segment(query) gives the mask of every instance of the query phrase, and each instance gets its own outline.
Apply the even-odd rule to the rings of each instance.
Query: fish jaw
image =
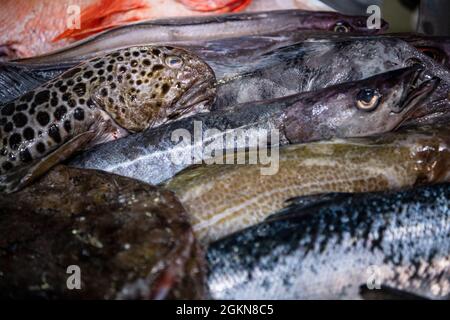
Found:
[[[107,84],[100,84],[93,93],[95,100],[111,117],[119,126],[131,132],[139,132],[177,118],[182,114],[198,112],[203,108],[209,107],[209,103],[203,104],[199,103],[211,100],[214,95],[215,75],[211,68],[201,59],[185,50],[168,46],[143,46],[123,49],[109,54],[104,57],[106,62],[117,59],[121,59],[120,64],[109,63],[111,82]]]
[[[185,94],[178,99],[171,109],[167,111],[167,114],[165,123],[169,122],[175,119],[179,119],[187,117],[193,115],[197,113],[205,112],[209,112],[211,107],[215,101],[216,95],[216,88],[211,85],[211,79],[207,79],[193,84],[185,93]]]

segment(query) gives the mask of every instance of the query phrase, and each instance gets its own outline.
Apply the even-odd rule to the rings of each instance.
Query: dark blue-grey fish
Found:
[[[415,296],[436,299],[450,299],[450,184],[445,184],[395,193],[342,194],[335,194],[301,198],[266,222],[232,235],[210,245],[207,255],[209,266],[208,287],[214,299],[360,299],[363,292],[367,297],[367,292],[377,295],[387,289],[392,292],[405,293],[405,297]]]

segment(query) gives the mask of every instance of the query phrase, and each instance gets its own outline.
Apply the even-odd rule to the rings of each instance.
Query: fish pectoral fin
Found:
[[[330,202],[334,201],[341,200],[351,197],[353,195],[350,193],[328,193],[318,194],[314,195],[302,196],[291,198],[285,201],[285,205],[283,209],[267,217],[264,221],[270,221],[292,217],[292,213],[291,208],[294,207],[296,208],[295,212],[296,212],[295,216],[298,216],[308,214],[308,209],[319,205],[323,205]],[[300,214],[299,211],[303,211]]]
[[[44,174],[57,164],[65,160],[88,144],[95,136],[95,132],[91,131],[88,131],[76,136],[43,158],[35,160],[29,164],[15,168],[0,177],[0,192],[11,193],[21,189]]]
[[[427,298],[405,291],[386,286],[381,286],[378,290],[377,288],[371,289],[368,288],[367,285],[360,285],[360,295],[362,299],[367,300],[428,300]]]

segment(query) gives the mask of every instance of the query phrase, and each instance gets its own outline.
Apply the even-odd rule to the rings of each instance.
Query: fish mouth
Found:
[[[404,92],[399,104],[391,109],[393,113],[408,113],[412,111],[419,106],[422,101],[430,94],[435,90],[440,81],[440,79],[436,77],[430,77],[428,73],[422,68],[418,68],[414,73],[409,82],[406,86],[407,88]]]
[[[178,100],[174,103],[173,110],[177,110],[169,117],[169,119],[185,117],[193,113],[202,112],[208,112],[215,99],[216,95],[216,89],[211,78],[205,79],[194,82]]]

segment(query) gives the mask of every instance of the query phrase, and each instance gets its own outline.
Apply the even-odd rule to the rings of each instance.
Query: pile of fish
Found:
[[[9,298],[86,299],[375,299],[404,298],[450,299],[450,38],[387,33],[388,25],[384,20],[378,29],[368,29],[365,17],[328,12],[287,10],[151,20],[113,28],[49,54],[0,63],[0,234],[0,296]],[[233,6],[247,5],[249,1],[234,1]],[[188,5],[197,5],[196,1],[181,1]]]

